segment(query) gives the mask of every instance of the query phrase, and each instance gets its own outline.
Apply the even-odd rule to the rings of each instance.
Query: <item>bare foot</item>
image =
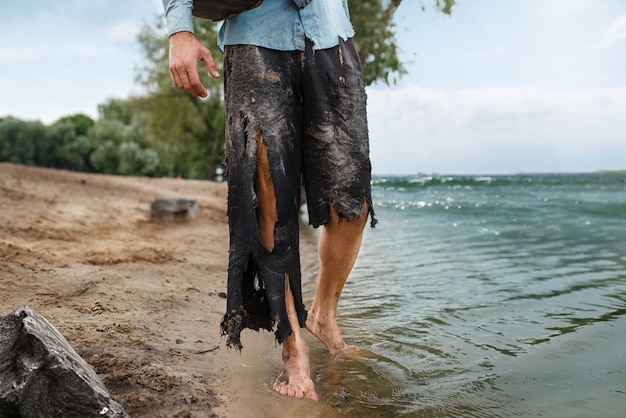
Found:
[[[319,399],[314,387],[314,383],[310,376],[310,370],[308,352],[308,347],[304,344],[299,344],[292,334],[283,344],[283,359],[285,363],[284,370],[274,383],[273,389],[281,394],[299,399],[305,398],[316,401]]]
[[[351,353],[359,352],[357,351],[359,350],[346,344],[334,320],[321,320],[314,314],[312,309],[306,321],[306,326],[307,330],[320,340],[326,347],[331,354],[340,354],[352,357]]]
[[[282,394],[300,399],[305,398],[316,401],[319,399],[314,387],[314,383],[310,376],[309,350],[302,333],[296,312],[293,296],[289,283],[288,276],[285,276],[285,299],[288,318],[292,329],[292,333],[283,343],[283,352],[284,370],[274,383],[274,390]]]

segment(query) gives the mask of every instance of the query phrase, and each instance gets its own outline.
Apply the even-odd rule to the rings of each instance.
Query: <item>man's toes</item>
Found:
[[[283,383],[277,380],[274,384],[273,387],[275,391],[281,394],[285,395],[286,390]]]
[[[318,401],[319,399],[319,395],[318,397],[317,393],[313,390],[306,392],[306,398],[314,401]]]

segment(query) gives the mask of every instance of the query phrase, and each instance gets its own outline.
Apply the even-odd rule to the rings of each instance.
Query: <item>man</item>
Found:
[[[298,398],[319,399],[310,375],[309,354],[301,329],[305,327],[323,343],[332,354],[345,354],[350,351],[336,325],[336,311],[340,294],[357,257],[368,215],[375,226],[371,200],[369,151],[365,104],[366,100],[359,59],[351,37],[355,34],[348,17],[347,0],[312,0],[307,4],[295,4],[303,0],[265,0],[258,7],[225,20],[219,34],[219,45],[224,54],[224,82],[226,117],[226,161],[229,192],[228,207],[230,237],[227,311],[221,326],[229,346],[241,349],[240,333],[243,328],[275,330],[276,339],[283,345],[284,371],[274,384],[274,389],[282,394]],[[193,36],[192,0],[163,0],[170,37],[170,72],[175,85],[189,93],[204,97],[208,94],[199,79],[197,66],[202,60],[213,77],[220,77],[210,51]],[[306,191],[309,222],[314,228],[323,225],[318,246],[320,265],[316,293],[308,318],[302,302],[298,234],[301,184]]]

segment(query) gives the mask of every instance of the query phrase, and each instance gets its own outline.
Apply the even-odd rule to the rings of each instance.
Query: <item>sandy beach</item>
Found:
[[[0,169],[0,315],[5,315],[22,306],[30,306],[49,320],[96,371],[114,397],[132,417],[182,417],[237,416],[249,393],[250,385],[267,386],[264,382],[250,382],[251,374],[262,379],[265,372],[256,370],[255,357],[276,355],[271,334],[263,333],[247,339],[243,355],[227,349],[219,333],[219,323],[224,311],[228,240],[226,210],[226,184],[212,182],[99,175],[29,167],[2,163]],[[200,207],[198,219],[186,222],[155,223],[149,220],[150,203],[157,197],[188,197],[197,199]],[[256,347],[259,340],[266,348]]]

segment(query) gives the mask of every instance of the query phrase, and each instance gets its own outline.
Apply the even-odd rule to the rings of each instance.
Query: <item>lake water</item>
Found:
[[[338,322],[347,342],[363,350],[363,359],[349,360],[329,355],[311,339],[313,370],[322,401],[313,405],[293,406],[289,415],[303,417],[483,417],[534,416],[557,417],[626,417],[626,173],[561,175],[377,177],[372,184],[378,227],[365,233],[361,255],[341,298]],[[265,391],[271,393],[271,383],[280,367],[280,358],[273,357],[264,373]],[[314,288],[314,267],[305,264],[305,302],[310,305]]]

